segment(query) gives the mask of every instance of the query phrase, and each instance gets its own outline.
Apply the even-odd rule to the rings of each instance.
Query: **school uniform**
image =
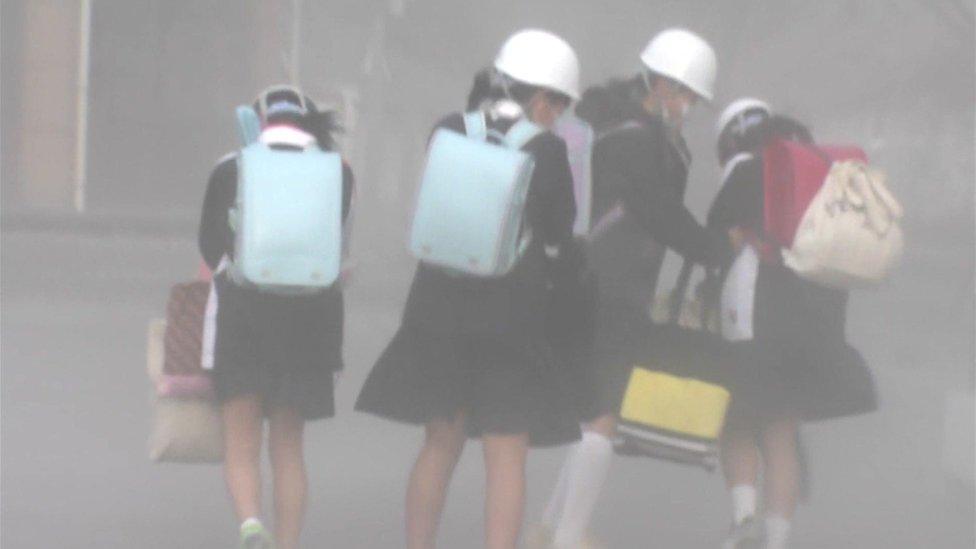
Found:
[[[706,231],[683,204],[691,156],[682,138],[668,128],[660,116],[642,112],[626,123],[602,135],[595,144],[593,156],[594,223],[590,233],[588,255],[597,280],[597,314],[593,361],[583,382],[589,395],[580,403],[580,414],[584,420],[617,413],[632,367],[652,356],[656,345],[669,345],[649,317],[666,248],[670,248],[691,261],[707,265],[721,265],[731,253],[727,238]]]
[[[239,284],[230,278],[222,267],[234,257],[234,233],[228,222],[228,210],[235,204],[237,189],[237,156],[231,155],[223,159],[212,172],[206,192],[199,230],[199,247],[206,263],[215,272],[211,299],[216,302],[213,350],[213,379],[218,400],[222,402],[240,395],[259,395],[263,400],[267,411],[276,406],[296,407],[307,420],[334,416],[333,373],[342,368],[343,296],[339,285],[308,295],[282,295]],[[292,127],[276,126],[263,131],[259,139],[273,148],[300,149],[316,142],[311,135]],[[343,217],[347,216],[350,207],[353,181],[351,170],[343,165]]]
[[[546,257],[545,247],[562,247],[571,242],[575,205],[565,143],[550,132],[540,133],[522,148],[534,156],[535,164],[525,208],[525,222],[533,232],[532,243],[510,273],[500,278],[483,278],[453,274],[422,262],[418,264],[403,314],[401,326],[369,374],[358,399],[355,409],[393,420],[422,425],[436,419],[452,419],[462,410],[466,412],[468,435],[529,433],[533,445],[553,444],[578,438],[578,427],[570,412],[567,381],[560,373],[544,336],[549,284],[567,267]],[[463,116],[457,112],[444,118],[434,127],[464,133]],[[505,133],[514,121],[488,117],[488,128]]]
[[[739,257],[723,266],[722,313],[723,334],[729,341],[728,366],[736,371],[737,382],[730,412],[732,418],[746,417],[755,420],[779,417],[794,417],[808,421],[829,419],[874,411],[877,405],[873,379],[861,354],[847,342],[845,330],[848,292],[819,285],[801,278],[779,261],[777,252],[747,250]],[[744,154],[731,159],[726,167],[723,185],[709,212],[707,224],[719,234],[734,226],[742,227],[761,237],[764,223],[763,168],[761,155]]]

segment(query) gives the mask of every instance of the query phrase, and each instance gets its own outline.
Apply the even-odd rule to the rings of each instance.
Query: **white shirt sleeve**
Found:
[[[759,262],[759,257],[754,247],[746,245],[739,254],[731,266],[722,288],[721,297],[721,328],[724,339],[731,341],[741,341],[753,339],[753,319],[755,296],[755,291]]]

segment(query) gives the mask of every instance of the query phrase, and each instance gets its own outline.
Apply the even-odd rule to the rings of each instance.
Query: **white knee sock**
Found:
[[[768,515],[765,520],[766,542],[766,549],[786,549],[788,542],[791,526],[790,520],[779,515]]]
[[[557,481],[543,514],[540,522],[549,529],[554,529],[559,521],[565,499],[566,489],[568,482],[568,477],[573,466],[574,459],[578,452],[579,445],[574,445],[567,453],[560,470]]]
[[[613,451],[612,442],[606,437],[597,433],[588,431],[583,433],[582,440],[578,443],[567,474],[564,505],[554,535],[554,546],[558,548],[565,547],[574,547],[581,543],[600,492],[608,472]]]
[[[740,484],[732,487],[730,492],[732,503],[733,523],[737,525],[740,524],[747,518],[755,516],[757,505],[757,492],[754,486],[746,484]]]

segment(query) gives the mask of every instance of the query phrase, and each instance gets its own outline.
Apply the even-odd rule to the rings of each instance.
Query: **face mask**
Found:
[[[677,116],[672,115],[670,110],[665,108],[660,109],[661,111],[661,115],[665,123],[672,127],[677,128],[681,127],[687,119],[689,114],[692,109],[693,105],[689,103],[682,103],[680,110]]]

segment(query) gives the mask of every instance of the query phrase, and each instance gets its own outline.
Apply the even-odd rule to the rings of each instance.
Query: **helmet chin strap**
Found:
[[[651,83],[649,71],[645,69],[641,71],[641,75],[647,92],[650,93],[652,88]]]

